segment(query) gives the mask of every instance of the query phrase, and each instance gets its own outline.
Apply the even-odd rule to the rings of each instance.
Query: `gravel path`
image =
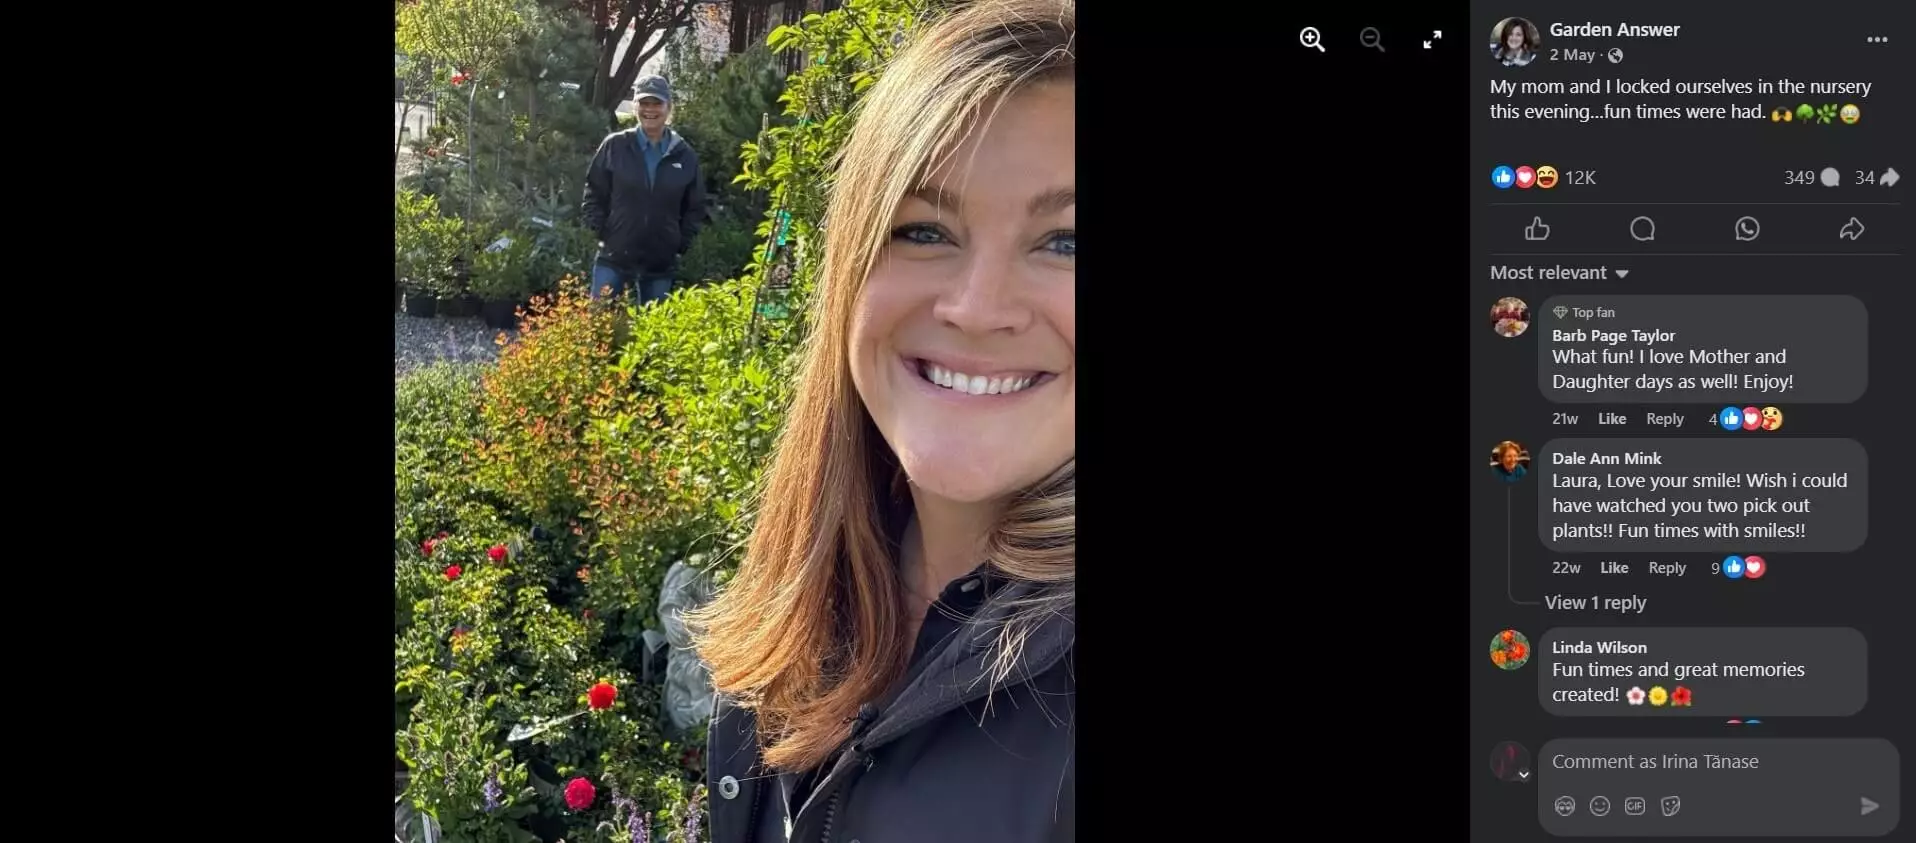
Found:
[[[395,313],[395,374],[396,378],[417,367],[437,361],[460,362],[489,362],[497,358],[498,347],[494,340],[500,332],[487,326],[479,318],[461,319],[436,318],[422,319]]]

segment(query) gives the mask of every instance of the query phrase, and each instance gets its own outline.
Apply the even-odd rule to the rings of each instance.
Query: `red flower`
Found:
[[[1675,706],[1686,707],[1691,705],[1692,697],[1691,690],[1683,686],[1678,686],[1672,695],[1671,703]]]
[[[488,550],[488,554],[492,561],[496,563],[503,563],[508,555],[508,550],[505,545],[501,544],[492,547]]]
[[[1508,648],[1510,652],[1510,658],[1521,661],[1526,657],[1527,649],[1524,645],[1520,644],[1513,644]]]
[[[1503,641],[1507,644],[1514,641],[1515,633],[1511,630],[1505,630],[1502,634]]]
[[[455,564],[446,568],[444,574],[448,581],[453,581],[459,578],[462,573],[462,567]]]
[[[568,806],[575,811],[583,811],[591,807],[596,798],[596,789],[590,781],[583,777],[576,777],[567,784],[564,794],[565,800]]]
[[[442,531],[437,534],[436,538],[440,539],[444,539],[449,537],[449,533],[445,531]]]
[[[601,710],[610,708],[616,699],[617,693],[616,687],[606,682],[601,681],[590,688],[588,695],[588,700],[591,708]]]
[[[429,558],[433,553],[437,543],[437,539],[428,539],[422,543],[422,552]]]
[[[589,620],[593,618],[593,611],[589,609],[584,609],[582,612],[582,619]]]
[[[450,83],[455,86],[461,85],[469,78],[467,74],[462,71],[456,72],[450,77]]]

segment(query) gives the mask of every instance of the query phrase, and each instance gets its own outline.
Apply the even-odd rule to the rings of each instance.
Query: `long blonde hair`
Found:
[[[848,360],[851,319],[865,281],[888,238],[895,209],[1009,96],[1031,85],[1074,78],[1074,0],[980,0],[938,21],[898,54],[864,100],[840,159],[824,230],[824,251],[813,326],[794,399],[761,492],[758,519],[739,570],[716,601],[689,618],[718,692],[755,711],[765,763],[776,769],[805,770],[820,764],[842,743],[860,706],[880,696],[905,673],[910,655],[907,597],[896,566],[896,548],[909,500],[897,459],[877,432],[853,384]],[[999,630],[989,677],[1002,684],[1016,669],[1025,638],[1041,619],[1073,611],[1075,560],[1075,458],[1011,501],[987,547],[986,564],[1014,581],[1030,583]]]

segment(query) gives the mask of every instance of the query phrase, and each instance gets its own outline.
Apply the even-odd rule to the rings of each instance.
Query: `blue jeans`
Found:
[[[592,274],[590,296],[594,301],[604,296],[608,287],[613,297],[622,299],[636,293],[639,306],[666,297],[672,290],[675,280],[669,276],[662,277],[650,276],[638,271],[620,269],[595,261]]]

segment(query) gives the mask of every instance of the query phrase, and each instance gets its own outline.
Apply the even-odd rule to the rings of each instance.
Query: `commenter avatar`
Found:
[[[1522,335],[1527,329],[1532,320],[1531,312],[1526,302],[1516,297],[1504,297],[1497,300],[1493,306],[1491,316],[1494,331],[1500,336],[1507,338],[1514,338]]]
[[[1515,483],[1527,474],[1527,466],[1531,456],[1516,442],[1505,439],[1493,448],[1491,464],[1494,474],[1507,483]]]
[[[1501,21],[1494,27],[1490,46],[1492,57],[1505,67],[1524,67],[1536,60],[1540,49],[1540,33],[1533,23],[1521,17],[1510,17]]]
[[[1519,669],[1527,663],[1531,655],[1530,644],[1526,636],[1514,629],[1505,629],[1492,639],[1489,650],[1490,658],[1494,665],[1506,671]]]

